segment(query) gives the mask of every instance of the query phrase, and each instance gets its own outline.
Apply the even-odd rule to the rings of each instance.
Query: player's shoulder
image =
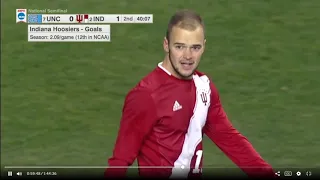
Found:
[[[166,76],[162,70],[157,67],[154,69],[140,80],[136,86],[135,88],[148,90],[148,91],[152,92],[154,91],[163,85],[167,80]]]
[[[134,92],[139,92],[140,94],[143,93],[150,94],[160,87],[164,82],[165,84],[166,78],[164,78],[164,75],[158,67],[154,69],[142,78],[129,92],[129,93]]]

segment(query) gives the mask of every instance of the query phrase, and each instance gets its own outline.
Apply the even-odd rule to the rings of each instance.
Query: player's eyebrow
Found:
[[[183,43],[176,42],[176,43],[173,44],[175,45],[186,45]]]
[[[195,44],[191,45],[191,47],[202,47],[202,45],[200,44]],[[176,43],[173,44],[175,45],[179,45],[184,46],[187,44],[183,43],[176,42]]]
[[[192,46],[192,47],[196,47],[201,48],[203,46],[200,44],[195,44],[193,45]]]

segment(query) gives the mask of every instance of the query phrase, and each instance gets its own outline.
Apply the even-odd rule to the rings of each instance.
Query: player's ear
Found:
[[[168,53],[169,51],[169,43],[167,38],[165,37],[164,36],[163,47],[165,52]]]
[[[204,51],[206,44],[206,39],[204,39],[203,48]]]

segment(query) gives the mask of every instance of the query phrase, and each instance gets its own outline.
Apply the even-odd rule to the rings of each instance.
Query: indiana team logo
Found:
[[[16,23],[20,23],[21,22],[26,23],[27,21],[27,9],[16,9]]]
[[[76,15],[76,20],[79,24],[80,23],[83,21],[83,15]]]
[[[82,15],[78,14],[80,15],[76,15],[76,21],[79,23],[83,23],[81,22],[88,23],[89,18],[88,14]]]
[[[208,102],[207,97],[207,93],[203,92],[200,94],[202,102],[206,105],[207,105],[207,100]]]

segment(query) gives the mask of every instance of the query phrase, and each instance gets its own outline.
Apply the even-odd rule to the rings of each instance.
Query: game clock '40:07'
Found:
[[[150,17],[148,16],[142,17],[144,16],[139,16],[138,18],[137,16],[137,21],[145,22],[146,21],[150,21]]]

